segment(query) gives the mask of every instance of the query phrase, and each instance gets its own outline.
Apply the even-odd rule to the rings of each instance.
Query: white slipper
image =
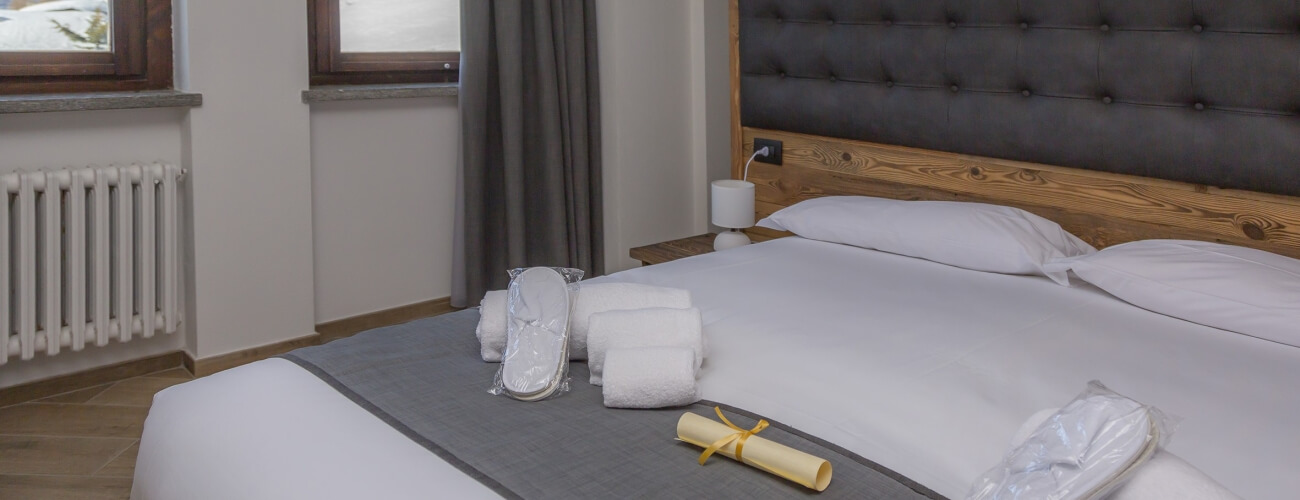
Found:
[[[1023,498],[1084,499],[1102,498],[1121,483],[1156,451],[1161,439],[1161,429],[1150,409],[1135,401],[1113,393],[1101,393],[1078,398],[1043,422],[1024,442],[1010,452],[999,465],[979,479],[966,499]]]
[[[552,395],[560,385],[567,370],[569,322],[571,299],[568,283],[560,273],[550,268],[537,267],[524,270],[511,281],[508,296],[508,327],[506,352],[503,357],[500,377],[503,390],[513,398],[528,401],[540,400]]]

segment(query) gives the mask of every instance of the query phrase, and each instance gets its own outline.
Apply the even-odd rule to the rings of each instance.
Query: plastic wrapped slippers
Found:
[[[1043,422],[1021,445],[1011,450],[1002,461],[976,481],[966,499],[1030,500],[1049,499],[1054,500],[1103,498],[1130,477],[1133,472],[1144,464],[1167,439],[1167,421],[1160,411],[1115,393],[1094,380],[1084,393]]]
[[[535,267],[510,271],[511,280],[507,293],[507,335],[505,352],[491,392],[524,401],[537,401],[561,394],[568,391],[568,342],[572,297],[576,290],[576,283],[583,275],[582,271],[574,269]]]

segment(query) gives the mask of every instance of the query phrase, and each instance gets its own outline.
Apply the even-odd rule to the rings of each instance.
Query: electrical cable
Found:
[[[753,154],[746,164],[743,173],[742,180],[747,181],[749,167],[756,158],[760,155],[766,157],[770,155],[770,151],[769,147],[765,146]]]

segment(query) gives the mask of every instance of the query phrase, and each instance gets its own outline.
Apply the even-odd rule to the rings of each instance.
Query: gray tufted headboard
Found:
[[[1219,187],[1300,196],[1300,0],[738,0],[740,121],[743,126],[1158,178]]]

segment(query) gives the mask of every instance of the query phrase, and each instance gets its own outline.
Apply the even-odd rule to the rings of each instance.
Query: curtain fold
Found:
[[[462,38],[460,81],[461,144],[454,249],[452,305],[458,307],[474,306],[487,290],[505,288],[508,269],[529,266],[558,266],[579,268],[594,276],[604,272],[600,154],[599,93],[594,0],[461,0]]]

